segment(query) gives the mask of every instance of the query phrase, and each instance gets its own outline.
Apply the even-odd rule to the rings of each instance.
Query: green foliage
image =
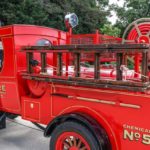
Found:
[[[74,12],[78,15],[79,19],[79,25],[75,30],[76,33],[86,33],[93,32],[100,27],[102,27],[107,21],[106,16],[108,16],[109,12],[105,10],[105,6],[109,5],[108,4],[108,0],[98,0],[98,6],[96,0],[3,0],[5,1],[0,1],[0,20],[2,21],[4,25],[13,24],[29,24],[42,25],[51,27],[63,30],[66,30],[64,22],[64,17],[67,13],[68,12]]]
[[[132,22],[137,19],[142,18],[150,17],[150,0],[125,0],[124,6],[122,7],[117,6],[113,6],[113,9],[116,11],[118,18],[116,25],[116,26],[122,30],[122,34],[123,32],[128,25]]]
[[[109,35],[116,37],[119,37],[121,32],[121,30],[117,27],[114,26],[110,24],[104,24],[104,26],[100,29],[101,31],[101,33]]]
[[[4,1],[0,1],[0,20],[5,24],[3,25],[16,24],[36,24],[41,25],[45,24],[48,18],[48,15],[45,14],[45,10],[43,5],[41,1],[41,0],[8,0]]]
[[[100,6],[108,6],[109,2],[109,0],[97,0],[98,3],[102,5]]]

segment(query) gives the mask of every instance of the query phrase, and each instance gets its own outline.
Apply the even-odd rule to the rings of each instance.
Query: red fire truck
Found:
[[[150,18],[134,21],[126,30],[122,39],[99,34],[97,31],[96,34],[77,35],[50,28],[28,25],[13,25],[0,28],[0,128],[3,129],[6,125],[6,116],[13,117],[19,115],[23,118],[37,124],[43,124],[48,125],[44,131],[44,136],[49,138],[51,135],[49,150],[129,150],[133,149],[140,150],[150,150],[150,123],[149,119],[150,97],[149,66]],[[129,70],[128,65],[129,60],[133,63],[133,68]]]

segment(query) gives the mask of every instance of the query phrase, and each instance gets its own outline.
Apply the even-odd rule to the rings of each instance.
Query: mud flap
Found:
[[[0,129],[2,129],[6,128],[6,114],[4,112],[0,112]]]

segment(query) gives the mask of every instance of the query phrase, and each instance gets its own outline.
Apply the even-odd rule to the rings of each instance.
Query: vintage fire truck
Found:
[[[37,124],[43,124],[48,125],[44,131],[44,136],[50,138],[49,150],[130,150],[134,149],[139,150],[150,150],[150,123],[149,119],[150,107],[149,54],[150,48],[150,18],[144,18],[136,21],[129,25],[125,31],[122,39],[100,34],[97,32],[94,34],[84,34],[76,35],[71,33],[71,28],[69,32],[65,32],[55,29],[37,26],[27,25],[15,25],[5,26],[0,28],[0,128],[3,129],[6,125],[6,116],[10,117],[20,116],[24,119]],[[128,65],[129,61],[133,63],[133,68],[129,69]]]

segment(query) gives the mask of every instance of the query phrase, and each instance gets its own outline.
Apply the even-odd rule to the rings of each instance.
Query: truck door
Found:
[[[0,101],[1,109],[4,111],[15,113],[19,113],[20,111],[20,100],[18,92],[18,88],[16,70],[16,63],[15,56],[14,43],[13,36],[10,36],[6,37],[0,38]]]

